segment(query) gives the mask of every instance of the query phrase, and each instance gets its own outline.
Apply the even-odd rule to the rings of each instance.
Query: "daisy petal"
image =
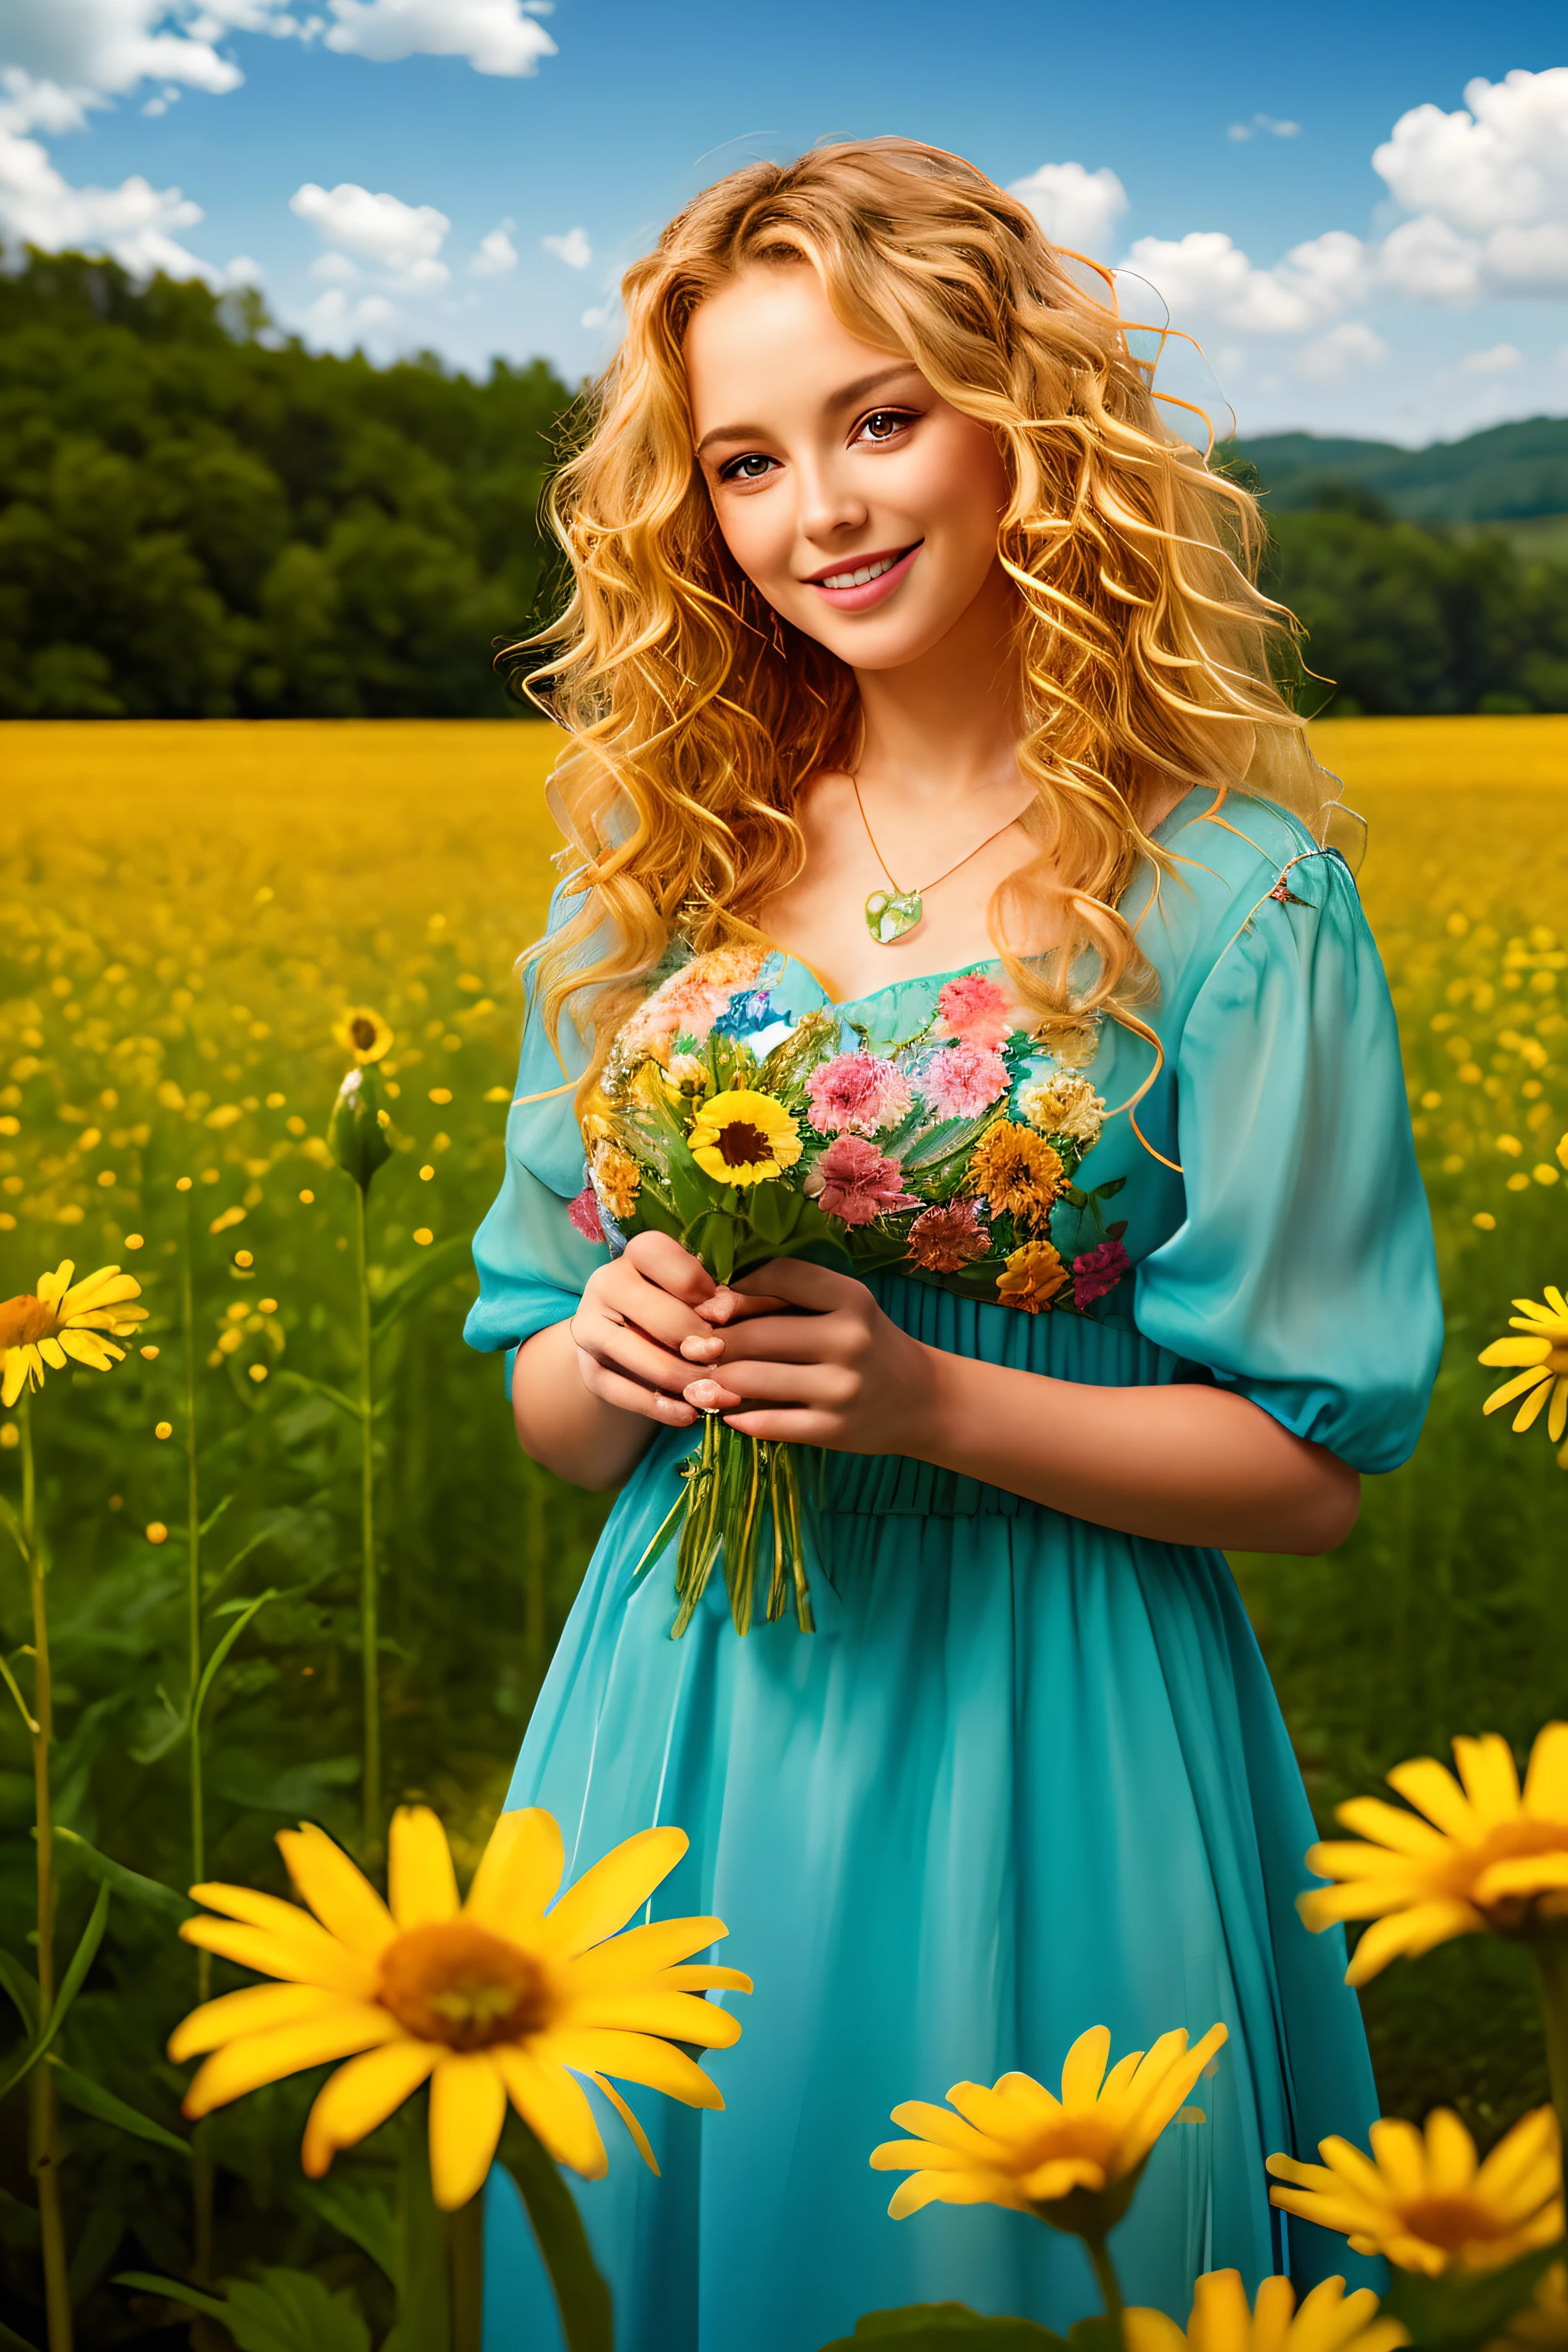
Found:
[[[630,2106],[614,2084],[606,2077],[595,2074],[588,2077],[620,2116],[645,2163],[656,2177],[660,2177],[660,2169],[647,2135]]]
[[[469,2202],[481,2189],[495,2155],[506,2113],[507,2090],[492,2051],[438,2053],[431,2084],[429,2111],[429,2139],[433,2193],[437,2207],[449,2212]]]
[[[357,2144],[387,2119],[429,2075],[438,2055],[435,2045],[403,2039],[350,2059],[335,2072],[319,2094],[307,2120],[301,2151],[302,2169],[311,2179],[322,2178],[338,2150]]]
[[[166,2051],[176,2064],[218,2048],[237,2036],[254,2034],[342,2009],[342,1995],[310,1984],[278,1983],[250,1987],[208,2000],[185,2018],[171,2035]]]
[[[304,1824],[297,1831],[281,1831],[276,1838],[292,1881],[324,1927],[350,1949],[371,1960],[377,1958],[396,1932],[391,1913],[373,1886],[336,1843],[315,1825]]]
[[[404,2036],[404,2031],[387,2011],[369,2003],[345,2004],[321,2017],[303,2021],[234,2042],[207,2059],[188,2088],[182,2112],[194,2120],[258,2087],[330,2060],[340,2059]]]
[[[546,1810],[532,1808],[507,1811],[500,1817],[475,1873],[465,1906],[466,1916],[498,1932],[521,1937],[529,1928],[536,1929],[545,1907],[558,1890],[564,1865],[563,1847],[559,1826]]]
[[[493,2053],[513,2105],[553,2158],[589,2179],[602,2179],[607,2171],[607,2158],[599,2130],[585,2094],[563,2065],[549,2063],[517,2045],[500,2044]]]
[[[1568,1822],[1568,1722],[1552,1722],[1545,1726],[1536,1738],[1527,1769],[1523,1808],[1533,1819]]]
[[[667,1826],[639,1832],[591,1867],[560,1899],[542,1922],[546,1949],[564,1953],[583,1953],[619,1929],[649,1897],[686,1853],[689,1841],[680,1830]]]
[[[455,1872],[446,1832],[435,1811],[425,1806],[400,1806],[394,1814],[388,1842],[388,1881],[391,1914],[400,1930],[457,1917],[459,1907]]]
[[[606,2074],[623,2080],[641,2083],[694,2106],[721,2111],[724,2102],[717,2085],[686,2053],[654,2037],[637,2033],[578,2029],[551,2032],[540,2038],[540,2054],[583,2072]]]

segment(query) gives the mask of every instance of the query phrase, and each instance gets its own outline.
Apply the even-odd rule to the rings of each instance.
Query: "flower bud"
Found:
[[[376,1081],[371,1066],[351,1067],[343,1078],[328,1124],[327,1145],[338,1165],[366,1192],[375,1172],[391,1156]]]

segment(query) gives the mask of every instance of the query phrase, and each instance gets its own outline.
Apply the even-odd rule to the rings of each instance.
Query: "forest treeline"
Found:
[[[495,363],[480,383],[426,355],[392,365],[311,352],[271,327],[258,300],[160,278],[142,286],[109,259],[34,254],[0,278],[0,717],[498,716],[511,706],[492,669],[493,649],[544,618],[557,578],[538,521],[541,492],[562,443],[573,395],[546,363]],[[1271,514],[1267,585],[1301,616],[1310,670],[1336,683],[1335,711],[1568,710],[1568,562],[1522,550],[1502,532],[1396,519],[1361,481],[1315,484],[1305,509]],[[1329,690],[1309,680],[1314,707]]]

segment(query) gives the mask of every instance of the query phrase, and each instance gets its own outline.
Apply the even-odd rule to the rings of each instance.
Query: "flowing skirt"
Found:
[[[576,2193],[615,2302],[617,2352],[816,2352],[870,2308],[950,2299],[1065,2328],[1099,2305],[1083,2249],[1025,2214],[935,2206],[898,2223],[885,2210],[895,2179],[867,2166],[896,2103],[1021,2069],[1055,2088],[1068,2046],[1089,2025],[1109,2025],[1114,2058],[1179,2025],[1196,2036],[1223,2019],[1230,2037],[1153,2157],[1131,2213],[1110,2240],[1128,2299],[1185,2319],[1196,2273],[1235,2265],[1248,2284],[1288,2267],[1303,2289],[1322,2275],[1376,2276],[1336,2239],[1271,2211],[1263,2159],[1277,2149],[1308,2157],[1331,2131],[1363,2138],[1377,2105],[1340,1935],[1309,1936],[1294,1909],[1314,1828],[1275,1697],[1227,1568],[1219,1554],[1124,1537],[910,1464],[837,1461],[821,1526],[815,1635],[784,1622],[736,1638],[719,1575],[683,1639],[674,1643],[669,1557],[637,1582],[633,1570],[670,1500],[681,1446],[662,1439],[616,1504],[534,1711],[508,1802],[547,1806],[563,1823],[570,1879],[640,1827],[679,1824],[691,1851],[654,1898],[652,1916],[716,1913],[731,1930],[713,1956],[752,1975],[755,1993],[719,1995],[744,2021],[739,2044],[704,2058],[726,2111],[701,2114],[628,2085],[663,2172],[656,2180],[595,2092],[611,2169]],[[554,2351],[561,2340],[547,2283],[510,2180],[489,2189],[485,2352]],[[1065,1321],[1026,1339],[1078,1378],[1155,1381],[1176,1369],[1136,1336]],[[945,1344],[971,1344],[998,1314],[898,1283],[901,1320]]]

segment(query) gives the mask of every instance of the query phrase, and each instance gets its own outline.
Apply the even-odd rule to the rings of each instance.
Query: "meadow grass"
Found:
[[[371,1192],[371,1286],[384,1300],[411,1275],[429,1284],[378,1348],[378,1471],[388,1798],[434,1801],[469,1864],[501,1798],[522,1726],[605,1507],[535,1471],[516,1451],[496,1360],[465,1350],[466,1243],[499,1183],[520,1013],[514,957],[542,927],[555,844],[542,793],[555,738],[539,724],[469,722],[9,725],[1,737],[9,784],[0,898],[0,1298],[69,1255],[82,1271],[118,1260],[139,1275],[152,1317],[114,1373],[53,1376],[34,1408],[56,1636],[58,1817],[104,1853],[169,1886],[186,1883],[184,1397],[178,1290],[190,1215],[198,1345],[195,1368],[208,1650],[231,1603],[270,1591],[208,1703],[208,1870],[245,1883],[277,1883],[272,1832],[305,1814],[356,1843],[358,1433],[327,1393],[354,1385],[353,1191],[320,1140],[345,1058],[331,1026],[347,1004],[374,1004],[396,1034],[384,1063],[395,1150]],[[1329,721],[1313,740],[1371,826],[1361,886],[1392,977],[1448,1307],[1450,1339],[1426,1434],[1410,1466],[1370,1486],[1361,1527],[1331,1559],[1236,1563],[1320,1811],[1458,1730],[1500,1729],[1521,1744],[1563,1705],[1567,1483],[1545,1441],[1479,1416],[1491,1381],[1474,1360],[1518,1297],[1568,1276],[1561,1139],[1568,1124],[1568,718]],[[1386,2109],[1415,2114],[1450,2095],[1487,2138],[1542,2090],[1529,1986],[1505,1947],[1460,1945],[1376,1981],[1366,1999]],[[70,2063],[175,2130],[181,2077],[159,2054],[196,1980],[161,1915],[117,1898],[106,1944],[70,2021]],[[187,2266],[189,2189],[177,2158],[77,2113],[68,2177],[84,2342],[110,2341],[123,2303],[99,2283],[133,2254],[165,2272]],[[293,2158],[306,2088],[286,2084],[215,2118],[219,2272],[258,2253],[310,2262],[336,2243]],[[0,1885],[8,1946],[24,1961],[33,1863],[26,1740],[10,1711],[0,1734]],[[25,2271],[30,2192],[14,2111],[0,2159],[0,2242]],[[22,1580],[0,1563],[0,1633],[25,1683]],[[68,1949],[94,1893],[86,1870],[66,1870],[60,1936]],[[18,1453],[0,1443],[0,1490],[14,1490]],[[354,2276],[373,2316],[378,2288],[368,2264]]]

